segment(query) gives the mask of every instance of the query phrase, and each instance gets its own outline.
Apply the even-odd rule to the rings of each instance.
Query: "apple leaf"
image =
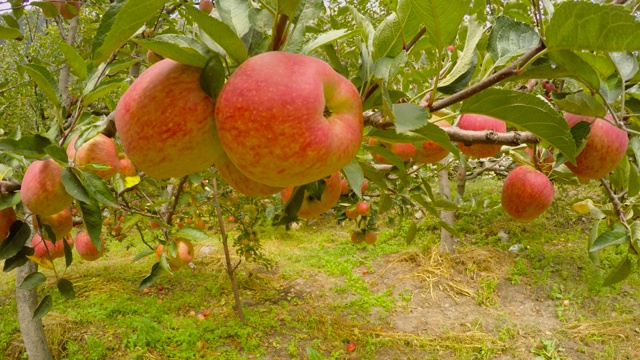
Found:
[[[393,104],[393,112],[395,116],[395,128],[397,133],[405,133],[425,126],[428,122],[428,111],[423,107],[415,104],[407,103],[402,103],[400,104]]]
[[[70,195],[81,202],[86,203],[90,203],[94,202],[94,200],[78,177],[74,172],[72,168],[65,168],[62,173],[61,178],[66,191]]]
[[[613,62],[614,62],[621,77],[625,82],[631,79],[638,73],[639,67],[637,58],[633,54],[629,52],[613,52],[608,54]]]
[[[109,188],[103,179],[99,176],[95,174],[87,172],[83,172],[82,175],[86,189],[91,196],[96,199],[101,203],[113,207],[119,207]]]
[[[622,88],[623,82],[618,74],[612,74],[610,77],[600,83],[600,87],[599,92],[602,97],[609,103],[613,103],[619,98],[622,93]]]
[[[457,92],[466,86],[471,79],[477,62],[476,49],[478,43],[482,37],[483,33],[483,25],[474,19],[472,19],[468,22],[467,33],[464,49],[453,68],[442,81],[438,82],[439,91],[447,94]],[[447,89],[447,87],[454,84],[460,84],[452,89]],[[466,79],[461,84],[460,83],[462,79]]]
[[[496,18],[490,34],[487,50],[496,63],[496,65],[503,65],[510,59],[515,56],[523,54],[529,50],[536,47],[540,43],[540,38],[537,32],[529,25],[512,19],[506,16],[501,15]]]
[[[309,196],[310,196],[317,201],[321,201],[322,196],[326,188],[326,184],[324,180],[321,179],[308,184],[304,185],[304,189]]]
[[[163,34],[150,39],[137,39],[133,41],[146,49],[150,50],[163,57],[171,59],[183,64],[200,68],[204,67],[209,57],[214,53],[200,41],[189,36],[173,34]],[[194,10],[202,14],[202,11]]]
[[[238,37],[242,38],[247,33],[248,33],[251,27],[250,18],[250,8],[249,3],[245,0],[216,0],[216,8],[221,19],[225,23],[232,29],[234,30]]]
[[[397,6],[396,10],[402,27],[403,37],[403,42],[405,44],[413,38],[420,30],[422,26],[420,20],[412,10],[411,7],[411,0],[399,0]]]
[[[628,182],[628,191],[627,195],[632,198],[640,194],[640,180],[639,171],[635,164],[631,163],[629,164],[630,168]]]
[[[58,49],[62,52],[74,75],[81,81],[85,79],[87,75],[87,69],[86,64],[84,60],[73,46],[70,45],[63,41],[58,41]]]
[[[34,249],[29,246],[23,246],[18,253],[14,256],[4,261],[3,272],[8,272],[27,263],[29,261],[29,257],[34,254]],[[47,259],[42,258],[43,260],[48,261]]]
[[[292,17],[295,13],[300,3],[300,0],[278,0],[277,3],[277,12],[281,14],[287,15],[288,17]]]
[[[374,77],[381,80],[385,83],[390,83],[397,75],[400,69],[402,69],[407,61],[408,55],[406,51],[401,51],[395,58],[387,57],[383,57],[379,59],[375,62],[374,71]]]
[[[19,219],[11,224],[10,228],[10,232],[8,236],[0,243],[0,260],[8,259],[18,254],[32,234],[29,225]]]
[[[363,171],[358,162],[357,159],[353,159],[347,166],[345,166],[342,170],[347,180],[349,185],[359,198],[362,198],[362,194],[361,189],[364,182],[364,175]]]
[[[0,40],[9,40],[17,38],[21,36],[22,35],[20,29],[9,27],[0,26]]]
[[[217,98],[221,91],[226,79],[226,72],[220,56],[215,53],[207,62],[200,76],[200,84],[202,89],[215,100]]]
[[[33,315],[32,320],[38,320],[45,316],[49,311],[53,305],[53,301],[51,295],[46,295],[40,302],[34,311]]]
[[[27,74],[38,86],[53,103],[56,107],[60,105],[60,95],[56,81],[53,76],[46,67],[40,65],[34,64],[24,64],[22,66]]]
[[[149,275],[142,280],[140,284],[138,289],[141,291],[153,284],[157,279],[161,273],[162,271],[162,266],[161,268],[159,261],[152,266],[152,269]]]
[[[566,50],[556,51],[549,54],[550,59],[563,68],[568,70],[570,74],[570,77],[580,80],[592,90],[598,90],[600,86],[600,79],[595,69],[587,62],[580,57],[574,52]]]
[[[212,241],[212,238],[204,231],[198,228],[185,226],[186,227],[181,228],[178,232],[174,234],[174,237],[181,238],[195,242],[199,242]]]
[[[640,253],[640,221],[636,220],[630,225],[631,233],[631,242],[633,249],[637,252],[635,253]]]
[[[388,192],[385,191],[381,193],[378,209],[378,214],[383,214],[390,210],[391,209],[393,205],[393,201],[392,196],[389,195]]]
[[[46,16],[53,17],[58,15],[58,11],[56,7],[51,3],[42,1],[30,1],[29,5],[37,7],[41,9],[45,15]]]
[[[19,203],[20,203],[21,199],[20,193],[18,192],[12,192],[14,193],[4,194],[0,194],[0,210],[7,209],[5,208],[13,207]]]
[[[594,97],[582,92],[578,93],[568,94],[560,93],[554,93],[553,95],[555,103],[563,110],[570,113],[586,115],[596,117],[604,117],[606,114],[606,110],[603,105],[598,102]]]
[[[434,124],[429,122],[422,127],[412,132],[424,137],[429,140],[433,141],[449,151],[454,154],[459,154],[459,149],[451,143],[450,139],[448,135],[443,129],[438,126]]]
[[[373,41],[375,34],[375,30],[371,21],[368,17],[360,13],[355,7],[351,5],[347,5],[347,6],[354,20],[356,27],[362,30],[363,37],[369,49],[373,49]],[[404,0],[400,1],[403,2]]]
[[[627,278],[631,272],[632,268],[632,264],[630,259],[628,255],[616,266],[614,270],[609,273],[603,282],[603,286],[610,286],[615,284]]]
[[[132,259],[131,263],[134,263],[143,258],[150,255],[155,253],[155,250],[149,249],[146,250],[138,254]]]
[[[438,91],[444,94],[453,94],[458,92],[464,89],[468,85],[471,80],[476,69],[477,63],[477,52],[472,53],[471,63],[464,73],[460,74],[457,78],[455,78],[448,84],[444,86],[438,86]]]
[[[471,97],[464,102],[460,111],[462,113],[475,113],[495,117],[527,131],[546,141],[564,154],[569,161],[574,162],[576,155],[576,148],[567,123],[561,115],[546,102],[531,94],[502,89],[489,88]]]
[[[285,44],[279,48],[288,52],[299,53],[306,42],[305,35],[307,25],[322,15],[325,10],[324,4],[322,0],[301,0],[301,5],[298,6],[302,8],[298,16],[294,17],[291,23],[293,26],[287,39]]]
[[[63,241],[63,247],[65,259],[65,266],[68,267],[72,264],[73,258],[72,251],[71,247],[67,241],[64,238],[60,240]]]
[[[104,62],[116,51],[123,45],[137,32],[141,29],[148,20],[155,16],[164,6],[167,0],[117,0],[110,5],[102,16],[92,44],[92,58],[96,64]]]
[[[385,18],[375,31],[374,36],[372,53],[374,61],[383,57],[388,57],[395,58],[403,49],[403,33],[402,24],[397,14],[393,13]]]
[[[167,257],[167,254],[163,252],[160,256],[159,261],[160,266],[162,270],[164,270],[170,274],[174,274],[173,273],[170,266],[169,261]],[[173,256],[175,256],[175,245],[174,248],[174,252]],[[170,247],[169,247],[170,249],[172,248]]]
[[[102,99],[110,93],[115,90],[121,87],[125,82],[125,78],[118,78],[114,79],[110,79],[105,81],[101,81],[97,86],[83,96],[83,100],[82,102],[83,106],[87,106],[93,103],[98,100]]]
[[[298,217],[297,214],[304,200],[304,194],[305,190],[303,185],[303,187],[295,187],[291,196],[289,200],[285,205],[283,212],[278,217],[274,217],[273,225],[286,225],[288,229],[288,227],[291,222],[296,221]]]
[[[87,203],[80,201],[78,203],[80,207],[80,212],[82,216],[83,222],[86,228],[91,240],[92,244],[98,249],[100,249],[102,245],[100,238],[102,227],[102,214],[99,205],[94,202]]]
[[[234,59],[237,63],[243,63],[248,57],[248,52],[246,47],[239,36],[229,25],[194,8],[189,5],[186,9],[188,13],[194,21],[207,36],[225,50],[230,57]],[[206,60],[203,63],[200,67],[204,67]]]
[[[17,287],[20,289],[25,290],[29,290],[34,288],[42,284],[46,281],[46,277],[43,273],[37,272],[33,272],[25,277],[21,284]]]
[[[562,2],[555,7],[554,14],[545,30],[546,34],[545,44],[549,50],[564,49],[614,52],[619,51],[634,51],[640,48],[640,24],[627,8],[618,5],[606,4],[597,4],[589,2]]]
[[[56,145],[52,145],[48,146],[44,149],[46,154],[50,155],[54,160],[61,164],[65,165],[67,164],[69,160],[67,154],[66,155],[66,150]]]
[[[57,286],[59,291],[64,298],[68,300],[72,300],[75,299],[75,291],[74,291],[72,282],[67,279],[62,278],[58,280]]]
[[[589,249],[590,253],[612,245],[622,244],[628,242],[630,238],[629,234],[624,230],[611,230],[604,232],[598,236]]]
[[[317,48],[335,41],[344,39],[352,37],[361,33],[361,30],[355,30],[349,31],[345,29],[340,29],[338,30],[332,30],[323,33],[314,39],[308,42],[301,50],[301,54],[308,54]]]
[[[383,157],[390,162],[390,163],[398,168],[401,174],[405,174],[405,169],[404,162],[395,154],[390,150],[385,147],[381,146],[370,146],[366,145],[368,146],[363,146],[364,149],[368,151],[373,152]]]
[[[471,0],[461,0],[457,1],[445,0],[410,0],[413,12],[415,13],[426,28],[429,40],[434,45],[438,51],[441,51],[447,46],[454,42],[460,25],[470,6]]]
[[[405,238],[406,245],[410,245],[414,240],[416,236],[417,232],[417,226],[415,222],[413,221],[409,221],[409,225]]]
[[[384,175],[379,171],[372,166],[369,162],[359,159],[358,163],[362,170],[365,177],[370,180],[375,184],[381,189],[387,189],[387,184]]]

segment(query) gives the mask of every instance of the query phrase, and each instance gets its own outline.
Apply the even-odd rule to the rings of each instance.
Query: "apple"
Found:
[[[526,222],[534,220],[536,218],[549,208],[554,198],[554,189],[552,184],[545,174],[527,165],[523,165],[517,167],[509,173],[505,180],[502,188],[501,201],[502,206],[506,213],[517,220]]]
[[[547,174],[550,173],[553,168],[555,161],[554,157],[551,151],[546,150],[546,156],[543,160],[542,157],[545,149],[537,147],[537,151],[539,160],[540,161],[539,166],[541,171]],[[534,162],[534,154],[532,148],[526,147],[525,152],[531,157],[531,161]]]
[[[305,190],[303,201],[298,212],[299,217],[307,219],[311,219],[331,209],[338,201],[340,197],[341,191],[340,171],[335,171],[330,177],[321,179],[325,182],[325,189],[321,196],[320,201],[314,198]],[[281,196],[284,202],[287,203],[293,193],[294,188],[290,187],[281,191]]]
[[[241,172],[231,161],[224,151],[223,154],[214,164],[215,167],[224,181],[235,190],[245,195],[257,197],[265,196],[274,194],[282,190],[282,187],[273,187],[251,179]]]
[[[354,352],[356,349],[356,344],[352,342],[351,342],[347,344],[346,348],[347,352]]]
[[[102,236],[100,238],[101,248],[97,249],[91,240],[90,236],[84,231],[81,231],[76,234],[75,241],[75,246],[76,250],[81,257],[85,260],[90,261],[94,261],[101,257],[104,253],[104,240]]]
[[[174,241],[177,246],[177,254],[174,258],[169,252],[167,255],[171,270],[177,269],[181,267],[190,263],[193,259],[194,253],[194,249],[193,245],[189,240],[181,238],[175,238]]]
[[[125,153],[140,170],[150,177],[161,178],[180,177],[206,169],[221,156],[221,147],[216,142],[214,112],[214,103],[211,97],[202,90],[200,83],[201,69],[181,64],[169,59],[164,59],[152,65],[140,75],[122,96],[115,110],[115,124]]]
[[[154,64],[165,58],[151,50],[148,50],[146,56],[146,58],[149,64]]]
[[[370,215],[370,206],[367,202],[361,201],[356,204],[356,210],[357,214],[362,216],[366,216]]]
[[[67,241],[67,242],[72,249],[74,246],[74,242],[69,238],[61,239],[55,242],[55,244],[51,241],[42,239],[39,234],[35,234],[32,239],[31,243],[31,247],[34,248],[34,252],[33,256],[37,258],[44,258],[50,260],[58,258],[64,257],[64,246],[63,241]]]
[[[356,208],[355,207],[351,207],[345,210],[345,216],[350,219],[354,219],[358,217],[359,214],[358,213]]]
[[[359,229],[355,230],[351,233],[351,239],[352,243],[356,244],[361,244],[364,240],[364,236],[361,230]]]
[[[447,45],[447,51],[452,52],[456,49],[455,48],[453,45],[449,45],[448,47]]]
[[[73,219],[70,207],[56,214],[47,216],[33,216],[32,220],[34,231],[39,232],[40,224],[44,224],[49,226],[53,232],[57,241],[68,235],[73,227]],[[46,240],[51,240],[48,236],[47,232],[43,230],[42,233]]]
[[[114,176],[118,172],[119,164],[118,151],[114,141],[103,134],[99,134],[91,139],[85,142],[76,150],[75,146],[78,136],[76,133],[72,138],[68,145],[66,152],[69,159],[75,163],[79,167],[83,167],[92,164],[100,164],[109,166],[109,168],[103,170],[87,169],[86,171],[91,172],[107,180]]]
[[[199,4],[199,10],[200,10],[208,14],[213,10],[214,6],[211,0],[201,0]]]
[[[480,131],[485,130],[493,130],[500,133],[506,132],[506,125],[504,121],[488,116],[476,114],[463,114],[460,118],[457,126],[461,129],[466,130]],[[495,156],[500,150],[502,146],[495,144],[475,144],[468,146],[461,142],[459,142],[459,147],[461,152],[471,157],[482,158]]]
[[[10,228],[13,223],[17,220],[17,217],[14,209],[10,207],[0,210],[0,242],[6,238],[10,233]]]
[[[350,190],[349,183],[348,185],[348,180],[342,178],[341,183],[341,195],[345,195],[349,194]],[[363,181],[361,188],[361,193],[363,193],[368,189],[369,185],[368,180],[365,178]]]
[[[612,124],[613,118],[609,113],[602,119],[584,116],[574,114],[566,113],[564,116],[571,128],[579,122],[585,121],[591,124],[591,129],[586,141],[586,145],[576,158],[576,166],[568,162],[564,164],[584,183],[591,180],[596,180],[607,176],[618,164],[622,159],[626,152],[628,144],[628,136],[626,132]]]
[[[442,147],[433,141],[427,141],[417,146],[417,151],[413,158],[416,163],[422,163],[427,164],[436,163],[442,160],[449,154],[448,150]],[[434,123],[440,128],[451,127],[451,124],[445,120],[441,120]]]
[[[377,240],[377,233],[374,231],[370,230],[366,230],[364,234],[364,242],[368,244],[375,244]]]
[[[227,221],[230,223],[234,223],[236,222],[236,218],[233,216],[228,216]]]
[[[33,213],[37,215],[44,216],[53,215],[62,211],[71,205],[73,198],[66,191],[60,177],[64,168],[52,159],[35,161],[29,165],[24,175],[21,186],[21,198],[24,205]]]
[[[322,60],[304,55],[275,51],[260,54],[249,59],[239,66],[224,85],[216,103],[215,114],[218,132],[223,146],[234,165],[249,178],[272,187],[291,187],[304,185],[330,175],[348,165],[356,156],[362,140],[363,121],[361,99],[356,87]]]
[[[161,228],[161,226],[157,221],[153,220],[151,221],[150,222],[150,228],[153,229],[157,229]]]
[[[126,178],[127,177],[131,177],[139,175],[132,161],[124,154],[120,154],[119,157],[119,171],[118,171],[122,177]]]
[[[378,140],[373,138],[369,138],[368,145],[373,146],[382,146],[390,150],[404,162],[409,160],[416,154],[417,150],[416,145],[409,143],[390,143],[382,142]],[[372,155],[375,161],[381,164],[391,164],[386,158],[379,154],[372,152]]]
[[[60,6],[59,9],[60,15],[64,18],[68,20],[70,20],[74,18],[79,15],[80,10],[81,6],[81,2],[79,1],[72,1],[68,0],[63,3],[61,1],[59,2]]]

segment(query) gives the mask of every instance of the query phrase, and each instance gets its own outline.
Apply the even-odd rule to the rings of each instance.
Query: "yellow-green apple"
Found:
[[[118,172],[120,161],[119,163],[118,152],[114,141],[103,134],[102,133],[85,142],[78,148],[75,147],[78,135],[74,135],[69,143],[66,151],[68,158],[72,161],[79,167],[83,167],[93,164],[105,165],[109,168],[100,170],[94,169],[86,169],[86,171],[91,172],[107,180],[114,176]]]
[[[201,69],[181,64],[169,59],[164,59],[152,65],[139,76],[120,99],[115,111],[115,123],[125,153],[139,169],[149,176],[156,178],[180,177],[206,169],[210,166],[221,156],[219,144],[215,143],[214,103],[212,98],[201,89],[200,82]]]
[[[517,167],[509,173],[504,182],[501,197],[501,204],[506,213],[517,220],[526,222],[534,220],[536,218],[549,208],[554,198],[554,187],[545,174],[527,165],[523,165]]]
[[[212,11],[214,7],[212,1],[210,0],[201,0],[199,4],[199,9],[204,12],[208,14]]]
[[[417,151],[413,158],[416,163],[422,163],[427,164],[436,163],[440,161],[446,157],[449,153],[449,151],[433,141],[427,141],[417,146]],[[445,120],[441,120],[434,123],[441,128],[451,127],[451,124]]]
[[[405,162],[412,158],[416,154],[417,150],[416,146],[411,143],[390,143],[382,142],[378,140],[373,138],[369,138],[368,145],[373,146],[382,146],[388,149],[397,156],[404,162]],[[391,164],[386,158],[379,154],[372,152],[372,155],[375,161],[381,164]]]
[[[340,172],[336,171],[329,177],[322,179],[325,183],[325,189],[321,196],[320,200],[318,200],[313,197],[305,190],[303,201],[298,212],[298,216],[307,219],[313,218],[331,209],[339,200],[341,192]],[[282,198],[285,203],[290,199],[294,189],[290,187],[281,191]]]
[[[40,228],[40,224],[48,225],[53,233],[57,241],[68,235],[73,227],[73,221],[71,209],[70,207],[56,214],[47,216],[32,216],[33,230],[39,233]],[[46,231],[41,232],[46,240],[51,240]]]
[[[37,160],[30,164],[24,175],[21,186],[21,198],[24,205],[33,213],[42,216],[49,216],[60,212],[71,205],[73,198],[66,191],[60,177],[64,168],[52,159],[47,160]]]
[[[125,154],[120,154],[119,157],[119,169],[118,171],[123,178],[128,177],[137,176],[137,171],[134,164],[133,163]]]
[[[553,168],[553,165],[555,162],[554,156],[550,150],[538,147],[537,148],[537,154],[539,162],[539,166],[540,170],[546,174],[550,173]],[[534,162],[534,153],[532,148],[525,148],[525,152],[531,157],[531,161]]]
[[[100,249],[97,249],[91,240],[90,236],[84,231],[80,231],[76,234],[75,241],[75,248],[78,253],[84,260],[91,261],[97,260],[99,258],[104,254],[104,238],[100,235]]]
[[[476,131],[489,130],[494,130],[495,132],[502,133],[506,132],[506,125],[504,121],[488,116],[476,114],[463,114],[460,119],[457,125],[459,129]],[[459,142],[459,147],[461,152],[471,157],[481,158],[495,156],[500,150],[502,146],[494,144],[475,144],[468,146],[461,142]]]
[[[609,113],[602,119],[567,113],[564,116],[571,128],[579,122],[585,121],[591,124],[591,129],[586,141],[586,145],[576,158],[576,166],[568,162],[564,164],[583,182],[600,179],[608,175],[618,164],[622,159],[626,152],[628,144],[628,133],[612,124],[613,118]]]
[[[304,55],[275,51],[260,54],[249,59],[240,65],[230,77],[218,97],[215,110],[217,127],[222,144],[233,164],[249,178],[274,187],[287,187],[300,186],[330,175],[348,165],[356,156],[362,140],[363,121],[361,100],[356,87],[322,60]]]
[[[146,56],[146,58],[149,64],[154,64],[165,58],[151,50],[148,50]]]
[[[0,210],[0,241],[4,240],[9,234],[11,225],[17,220],[17,217],[15,211],[12,207],[11,207]]]
[[[74,245],[70,238],[60,239],[55,242],[55,244],[51,241],[42,239],[39,234],[35,234],[32,239],[31,246],[34,250],[33,256],[37,258],[43,258],[48,260],[52,260],[58,258],[64,257],[64,246],[63,241],[67,241],[67,242],[72,249]]]

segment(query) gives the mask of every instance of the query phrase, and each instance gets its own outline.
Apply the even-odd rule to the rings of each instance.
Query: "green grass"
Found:
[[[464,235],[454,256],[440,256],[435,251],[440,237],[429,218],[419,224],[417,238],[409,247],[404,243],[408,223],[382,229],[375,246],[354,245],[349,241],[350,225],[339,225],[327,218],[290,231],[266,227],[260,230],[265,255],[274,262],[270,270],[253,263],[241,263],[237,274],[246,322],[240,322],[234,310],[233,294],[224,270],[220,242],[197,245],[217,247],[216,253],[194,260],[195,269],[183,268],[171,276],[165,272],[147,292],[138,291],[139,281],[147,275],[154,260],[150,257],[130,265],[130,260],[144,248],[133,236],[124,242],[108,241],[108,255],[99,261],[74,263],[63,276],[73,281],[77,298],[67,302],[58,294],[53,278],[38,290],[41,296],[51,292],[55,304],[43,321],[56,358],[75,359],[247,359],[276,358],[307,359],[310,352],[327,359],[455,359],[530,358],[638,358],[636,329],[640,327],[640,311],[636,305],[640,294],[640,279],[636,271],[623,283],[606,289],[600,286],[604,275],[624,253],[619,249],[608,249],[603,253],[602,270],[591,264],[586,252],[586,236],[590,223],[571,211],[572,200],[586,196],[598,196],[597,189],[568,189],[542,217],[530,223],[512,222],[498,206],[500,181],[483,179],[469,184],[465,200],[457,214],[456,229]],[[13,358],[20,353],[14,298],[13,273],[0,275],[0,358]],[[549,317],[548,323],[522,323],[514,307],[538,307]],[[406,331],[396,328],[412,320],[417,330]],[[508,251],[513,244],[523,244],[524,250],[516,254]],[[355,354],[346,353],[346,343],[357,343]],[[437,316],[450,310],[457,315],[451,318]],[[192,315],[211,312],[204,321]],[[454,287],[471,291],[466,296]],[[526,294],[511,300],[510,294]]]

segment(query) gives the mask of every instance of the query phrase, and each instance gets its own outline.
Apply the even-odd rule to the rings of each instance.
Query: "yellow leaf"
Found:
[[[48,260],[49,259],[33,256],[27,256],[27,258],[39,265],[45,268],[50,269],[52,270],[54,267],[52,261]]]
[[[593,206],[593,205],[590,199],[589,199],[576,203],[572,205],[573,210],[580,214],[589,214],[590,212],[590,207]]]
[[[132,176],[130,177],[126,177],[125,180],[125,187],[128,188],[135,186],[140,183],[140,177],[138,176]]]

